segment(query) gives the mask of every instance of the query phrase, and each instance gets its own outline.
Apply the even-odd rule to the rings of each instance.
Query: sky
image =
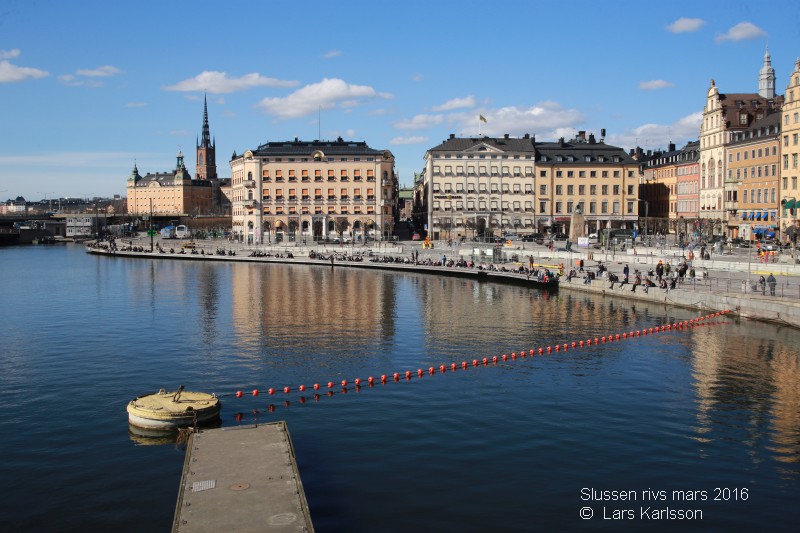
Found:
[[[184,152],[188,169],[194,173],[196,141],[202,130],[203,99],[206,94],[211,134],[216,141],[219,177],[230,177],[229,158],[269,141],[332,139],[364,141],[373,149],[393,151],[401,186],[410,186],[424,165],[424,153],[450,136],[522,136],[527,132],[543,142],[606,130],[607,145],[655,150],[697,139],[706,92],[713,78],[721,92],[758,92],[758,75],[768,46],[781,95],[800,51],[800,3],[793,1],[583,1],[574,2],[438,0],[303,2],[141,0],[134,2],[35,0],[0,0],[0,200],[22,196],[29,201],[66,197],[124,197],[127,178],[136,164],[141,174],[174,170],[178,151]]]

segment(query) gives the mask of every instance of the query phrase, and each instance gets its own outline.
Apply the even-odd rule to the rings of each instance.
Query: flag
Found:
[[[479,115],[479,120],[485,123],[487,123],[487,119],[482,115]]]

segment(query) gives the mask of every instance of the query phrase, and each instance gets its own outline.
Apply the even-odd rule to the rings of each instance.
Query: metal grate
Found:
[[[192,492],[198,492],[211,489],[214,489],[216,484],[216,480],[205,480],[201,481],[193,482],[192,487]]]

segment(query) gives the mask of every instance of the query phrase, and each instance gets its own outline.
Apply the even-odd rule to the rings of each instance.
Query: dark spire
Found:
[[[204,113],[203,117],[202,138],[202,142],[199,146],[203,148],[207,148],[211,147],[210,132],[208,120],[207,102],[207,98],[204,93]]]

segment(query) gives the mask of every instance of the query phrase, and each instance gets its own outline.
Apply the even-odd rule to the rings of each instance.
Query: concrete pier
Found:
[[[210,532],[229,531],[252,532],[313,532],[313,526],[296,464],[295,455],[285,423],[281,422],[205,430],[192,435],[188,444],[173,525],[173,532]]]

